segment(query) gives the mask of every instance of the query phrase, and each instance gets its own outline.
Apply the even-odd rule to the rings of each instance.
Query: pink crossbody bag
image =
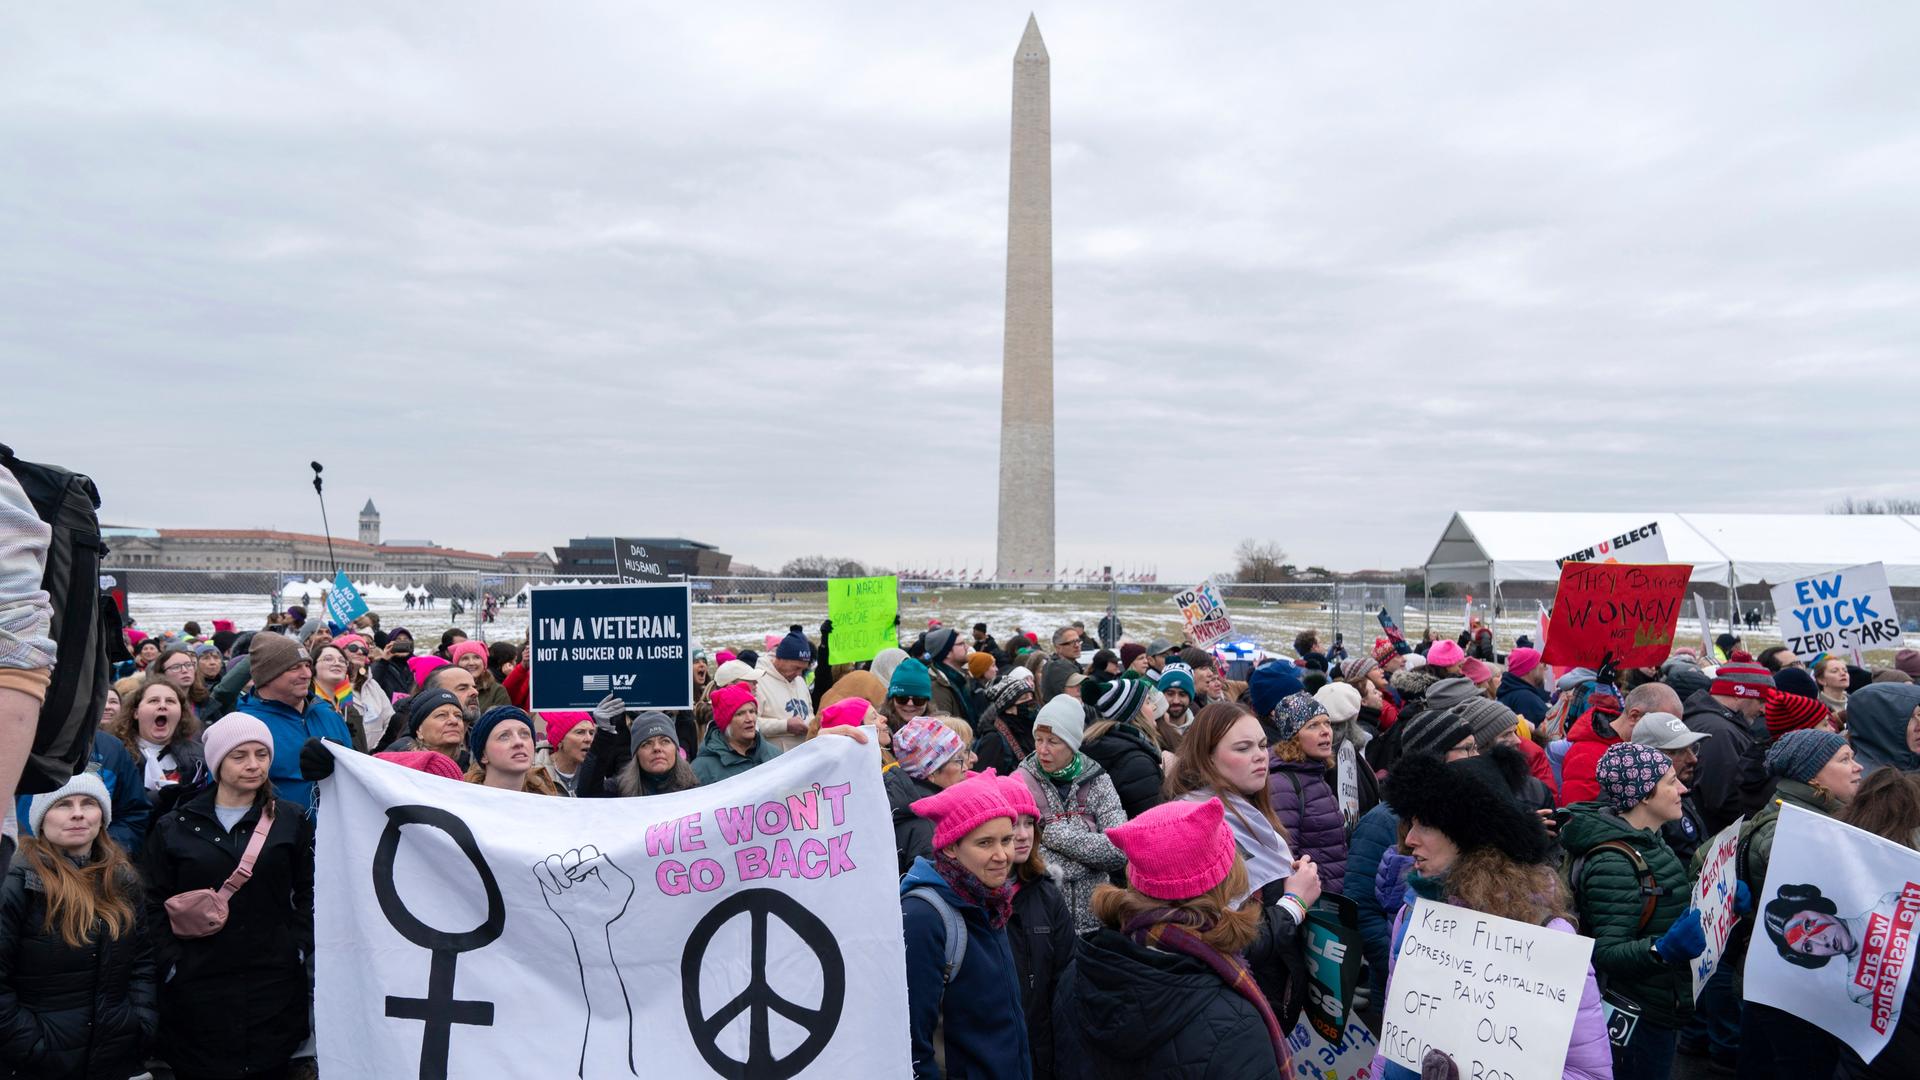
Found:
[[[215,934],[226,925],[229,915],[229,897],[250,880],[255,863],[274,822],[273,803],[268,802],[236,869],[218,889],[196,889],[176,895],[164,901],[173,934],[178,938],[197,939]]]

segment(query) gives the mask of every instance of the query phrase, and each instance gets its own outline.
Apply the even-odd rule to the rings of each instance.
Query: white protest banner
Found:
[[[337,752],[335,773],[320,784],[315,873],[316,1009],[320,1067],[330,1076],[401,1079],[493,1076],[612,1078],[727,1076],[829,1077],[906,1076],[911,1068],[897,863],[876,745],[823,737],[719,784],[648,798],[567,799],[503,791],[447,780],[358,754]]]
[[[1717,656],[1712,640],[1711,628],[1705,601],[1699,593],[1694,593],[1693,597],[1696,620],[1699,626],[1700,654],[1701,661],[1707,663],[1717,663],[1721,658]]]
[[[1349,1014],[1338,1047],[1334,1046],[1320,1036],[1304,1019],[1298,1023],[1289,1037],[1289,1047],[1293,1063],[1292,1080],[1376,1080],[1374,1064],[1377,1057],[1377,1045],[1374,1035],[1356,1016]]]
[[[1920,852],[1796,806],[1782,805],[1762,894],[1753,898],[1755,923],[1744,969],[1746,1000],[1777,1007],[1820,1027],[1847,1043],[1865,1062],[1872,1063],[1895,1030],[1911,973],[1916,924],[1920,922]]]
[[[1899,648],[1902,637],[1883,563],[1876,562],[1773,586],[1771,593],[1784,646],[1802,661],[1810,661],[1821,653],[1835,652],[1857,656],[1861,648]]]
[[[1657,520],[1629,530],[1576,551],[1555,561],[1557,566],[1568,562],[1615,562],[1645,564],[1665,563],[1669,561]]]
[[[1173,601],[1180,610],[1189,636],[1197,647],[1206,648],[1230,635],[1234,629],[1223,602],[1210,580],[1174,595]]]
[[[1714,836],[1707,846],[1701,870],[1692,893],[1692,907],[1701,913],[1701,923],[1706,942],[1705,950],[1691,962],[1693,999],[1697,1001],[1704,986],[1717,969],[1736,919],[1734,912],[1738,879],[1736,857],[1739,830],[1746,820],[1743,816]]]
[[[1561,1074],[1585,984],[1593,939],[1419,898],[1406,915],[1408,922],[1388,988],[1380,1043],[1385,1057],[1418,1073],[1427,1049],[1438,1048],[1453,1058],[1462,1076],[1494,1080],[1529,1080]]]

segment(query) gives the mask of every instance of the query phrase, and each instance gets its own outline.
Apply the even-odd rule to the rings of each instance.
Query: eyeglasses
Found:
[[[923,706],[929,704],[931,698],[912,696],[897,695],[892,697],[892,701],[903,703]]]
[[[167,664],[162,668],[163,672],[171,674],[176,673],[181,673],[189,671],[195,666],[193,662],[186,662],[184,663],[176,662]]]

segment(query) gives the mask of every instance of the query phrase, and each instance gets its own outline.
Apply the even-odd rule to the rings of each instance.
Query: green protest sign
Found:
[[[828,582],[829,618],[833,624],[828,658],[834,665],[872,660],[880,651],[898,646],[896,622],[898,600],[896,576],[832,579]]]

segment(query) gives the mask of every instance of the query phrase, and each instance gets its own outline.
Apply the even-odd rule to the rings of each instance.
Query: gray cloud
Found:
[[[429,4],[19,8],[0,16],[0,362],[13,389],[0,404],[9,443],[95,474],[113,521],[162,525],[314,527],[304,462],[325,459],[337,518],[373,496],[391,533],[486,549],[541,546],[588,531],[684,532],[761,563],[823,550],[896,564],[992,561],[1009,67],[1024,7],[727,6]],[[1896,7],[1850,15],[1786,5],[1379,5],[1339,10],[1251,5],[1202,12],[1117,4],[1038,11],[1053,56],[1060,560],[1158,566],[1167,578],[1219,570],[1240,536],[1277,537],[1299,561],[1349,568],[1417,563],[1453,508],[1814,510],[1845,491],[1898,494],[1920,288],[1911,40],[1920,15]]]

